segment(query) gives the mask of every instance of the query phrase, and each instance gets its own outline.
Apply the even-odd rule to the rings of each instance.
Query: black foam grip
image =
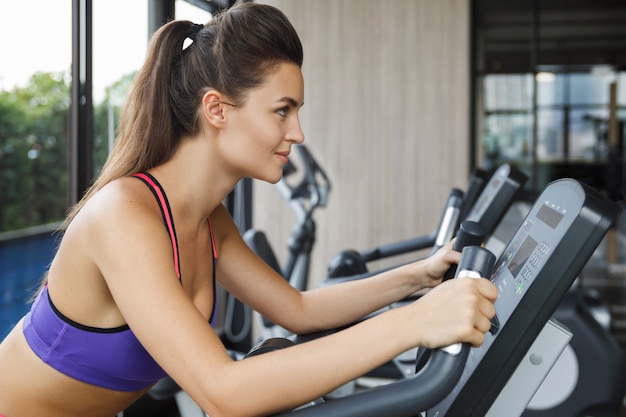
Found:
[[[464,271],[473,271],[482,277],[488,277],[491,273],[494,267],[496,259],[495,255],[487,249],[477,246],[465,246],[462,251],[462,256],[458,266],[458,270],[456,276],[458,276]]]
[[[485,238],[486,233],[484,228],[477,222],[467,220],[461,223],[453,249],[462,253],[463,248],[469,246],[480,246]],[[447,280],[452,278],[455,276],[457,269],[457,265],[452,265],[448,271],[443,275],[443,280]]]

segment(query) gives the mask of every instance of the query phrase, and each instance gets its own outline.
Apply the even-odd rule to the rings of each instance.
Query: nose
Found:
[[[304,134],[302,130],[299,118],[296,117],[291,120],[293,120],[292,124],[287,132],[286,140],[293,143],[299,144],[304,142]]]

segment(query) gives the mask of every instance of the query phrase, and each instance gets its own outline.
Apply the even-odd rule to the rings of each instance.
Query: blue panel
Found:
[[[47,269],[52,259],[56,246],[55,238],[49,234],[38,235],[0,242],[0,340],[4,338],[12,328],[29,309],[29,299],[38,286],[41,278]]]

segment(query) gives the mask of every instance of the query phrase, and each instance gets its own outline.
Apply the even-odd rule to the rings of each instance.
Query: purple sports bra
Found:
[[[144,389],[167,375],[144,348],[127,325],[114,328],[96,328],[79,324],[64,316],[54,305],[45,287],[38,295],[29,312],[25,317],[23,326],[25,338],[33,351],[45,362],[60,372],[84,382],[109,389],[129,392]],[[133,175],[148,185],[158,201],[172,244],[176,273],[182,284],[179,263],[178,245],[172,216],[167,198],[162,187],[154,177],[146,172]],[[213,324],[216,308],[215,288],[216,284],[215,275],[217,255],[213,233],[209,219],[212,248],[213,268],[214,309],[209,321]]]

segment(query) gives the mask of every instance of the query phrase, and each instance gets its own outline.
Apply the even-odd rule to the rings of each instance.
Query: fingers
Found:
[[[497,289],[489,280],[465,278],[446,281],[432,290],[415,303],[416,308],[420,308],[420,313],[414,317],[420,319],[422,329],[420,346],[434,348],[448,345],[459,342],[467,342],[474,346],[479,346],[484,342],[485,334],[491,328],[491,319],[496,315],[495,307],[493,303],[497,297]]]
[[[484,278],[482,279],[478,279],[477,281],[480,287],[480,291],[483,296],[492,302],[496,300],[498,296],[498,292],[497,287],[488,279]]]
[[[429,258],[430,262],[429,270],[429,276],[434,279],[441,279],[446,272],[450,268],[452,264],[459,264],[461,257],[461,253],[453,249],[454,239],[440,248],[434,255]]]
[[[484,279],[480,279],[475,283],[478,284],[477,289],[480,295],[476,304],[476,315],[474,319],[474,325],[476,332],[468,342],[475,346],[480,346],[484,342],[485,334],[491,329],[491,320],[496,314],[494,302],[497,298],[498,292],[496,287],[488,280]]]
[[[480,346],[484,342],[485,334],[491,329],[491,319],[495,316],[496,312],[494,302],[497,298],[498,293],[497,289],[493,283],[486,279],[458,279],[453,281],[458,296],[457,304],[464,305],[461,314],[460,321],[465,321],[465,330],[461,330],[460,341],[469,343],[473,346]]]

